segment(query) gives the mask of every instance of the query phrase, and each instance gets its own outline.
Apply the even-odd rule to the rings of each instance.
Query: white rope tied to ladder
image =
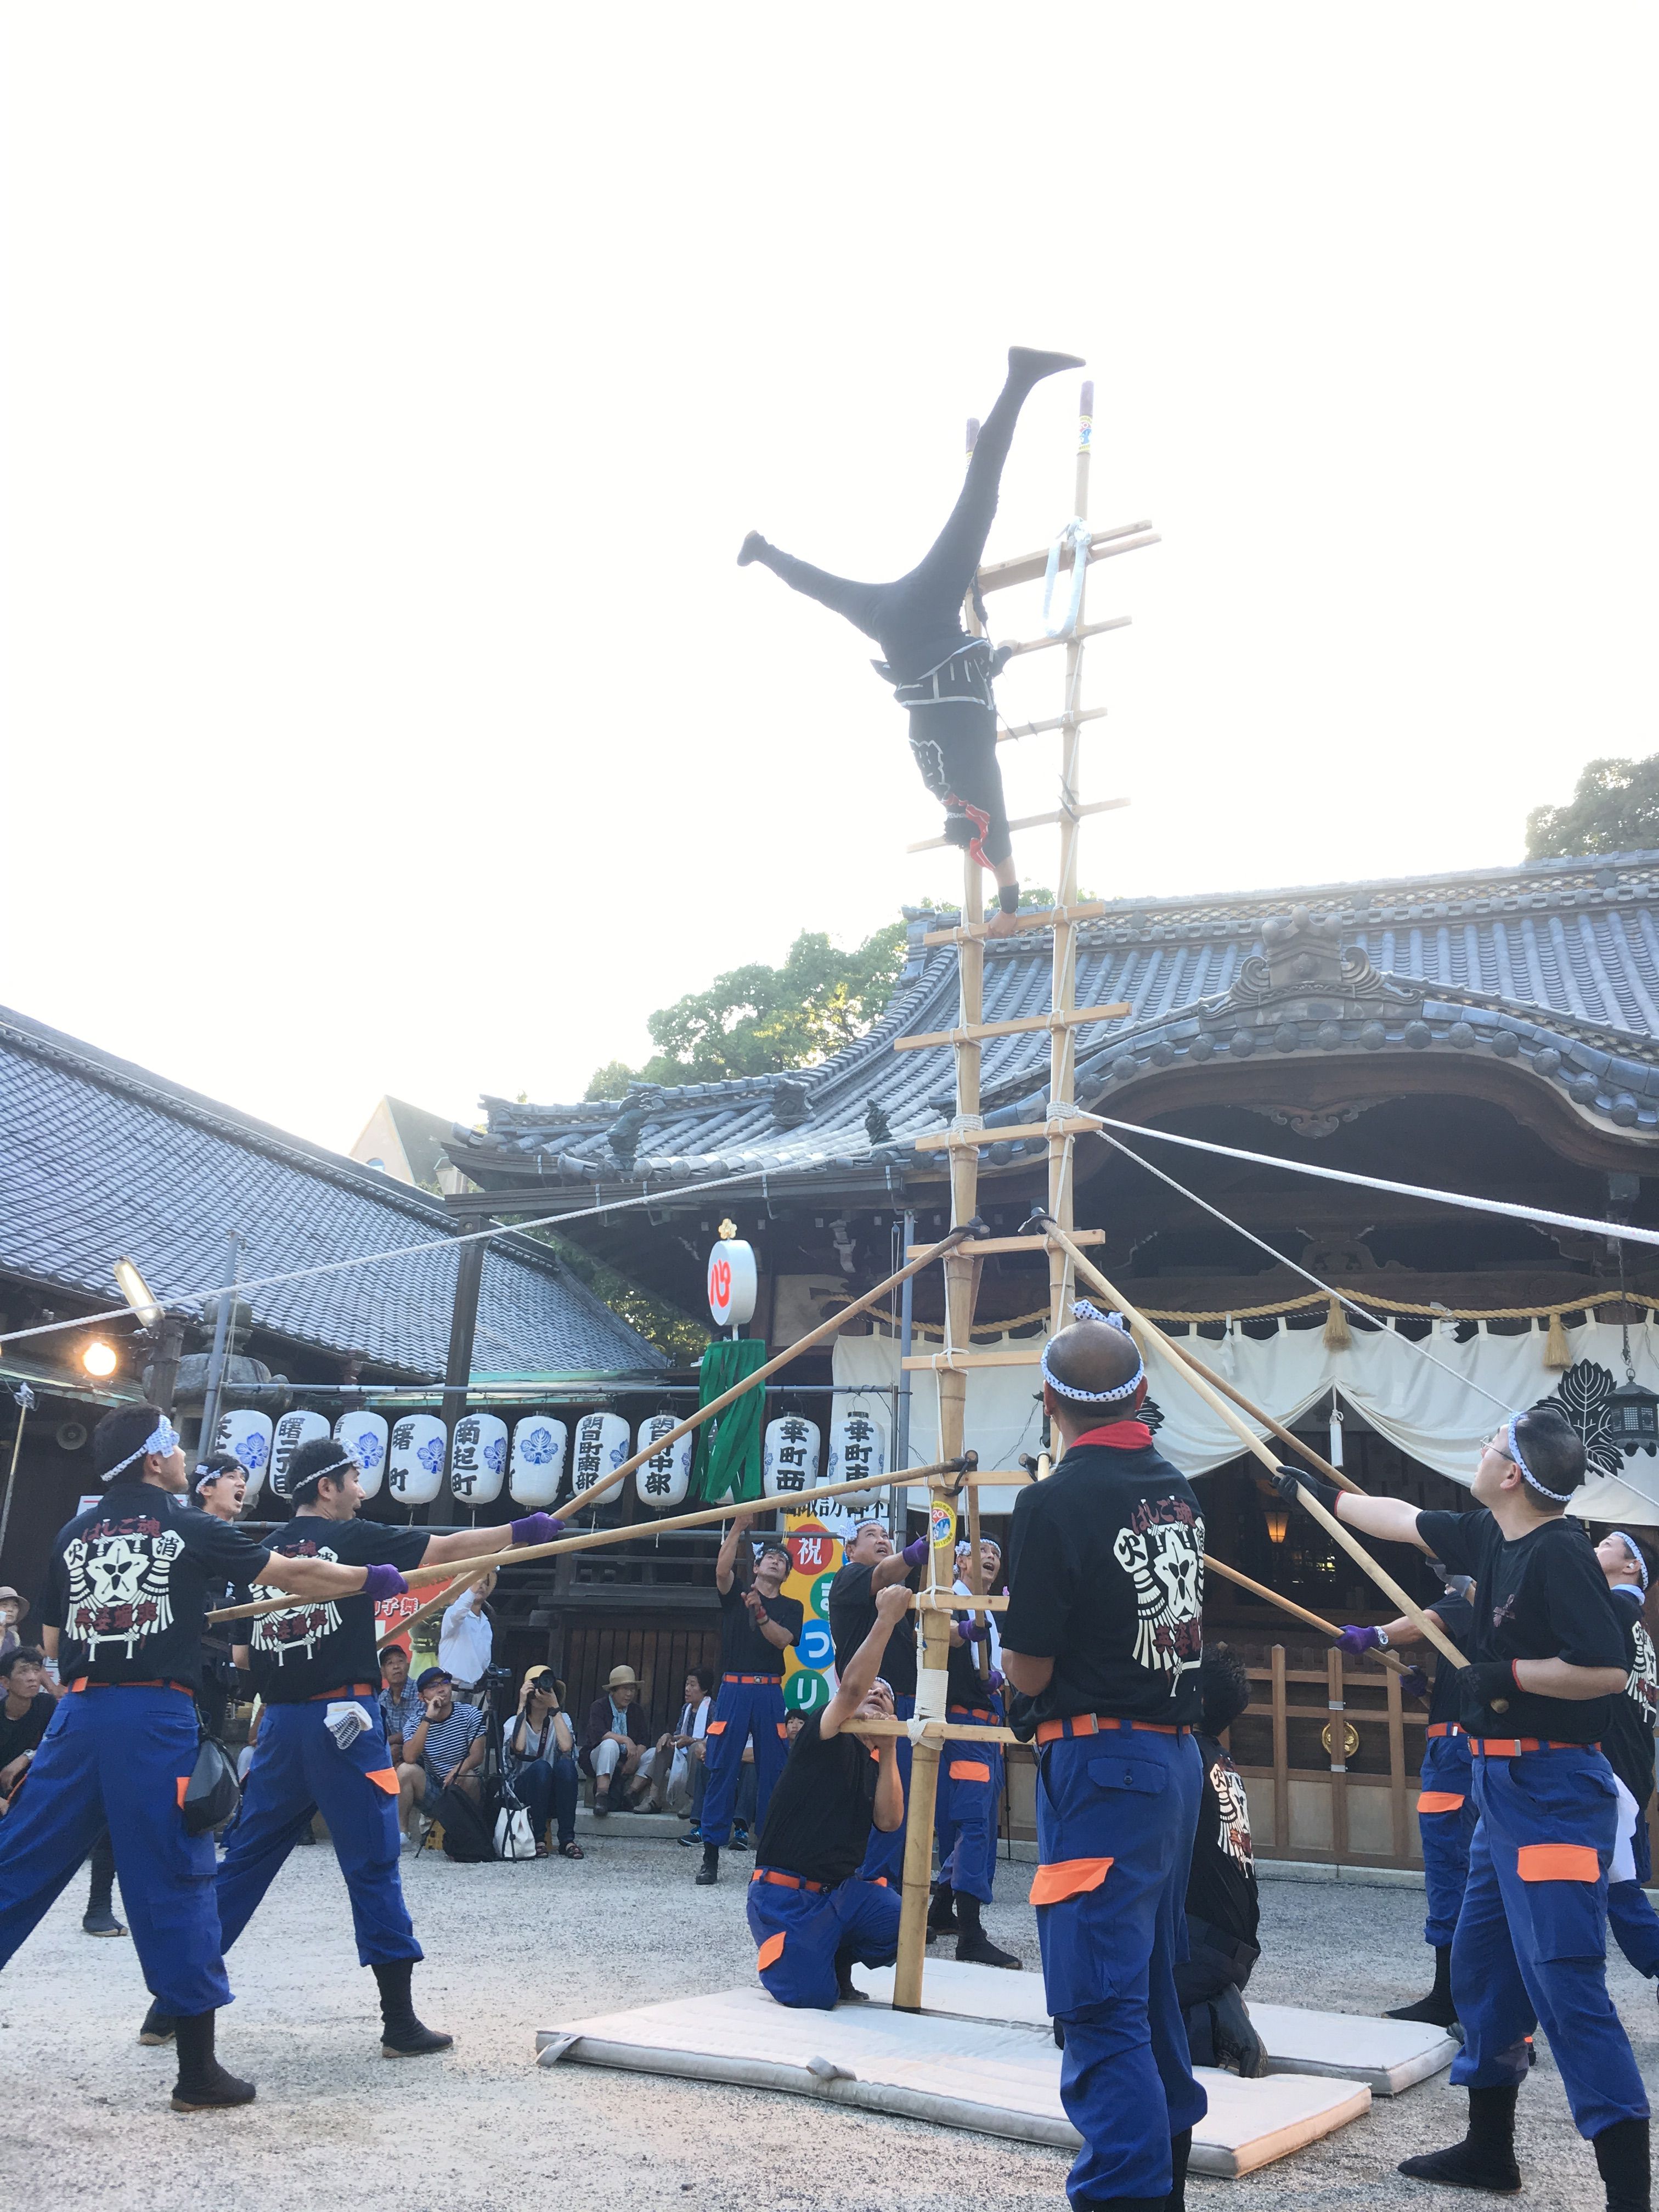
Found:
[[[1044,580],[1042,621],[1045,635],[1052,639],[1070,635],[1075,630],[1079,616],[1092,534],[1089,524],[1079,517],[1065,525],[1049,549]],[[1073,565],[1069,599],[1066,614],[1057,622],[1050,622],[1050,609],[1062,557],[1068,547],[1072,551]]]

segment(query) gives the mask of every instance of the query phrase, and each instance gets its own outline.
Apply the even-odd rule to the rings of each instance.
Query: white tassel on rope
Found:
[[[1080,611],[1092,534],[1089,523],[1075,517],[1064,526],[1049,549],[1045,575],[1042,615],[1045,635],[1051,639],[1069,635],[1075,629]],[[1049,621],[1050,609],[1062,557],[1069,546],[1073,556],[1073,571],[1066,612],[1058,623]]]

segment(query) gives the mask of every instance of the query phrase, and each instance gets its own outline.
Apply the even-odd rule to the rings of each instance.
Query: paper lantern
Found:
[[[711,1249],[708,1270],[708,1296],[710,1312],[716,1328],[726,1328],[744,1325],[752,1318],[757,1301],[757,1272],[753,1248],[745,1241],[723,1238]]]
[[[411,1413],[400,1416],[392,1430],[388,1455],[388,1489],[391,1496],[409,1505],[429,1504],[438,1497],[447,1450],[447,1434],[443,1420],[428,1413]]]
[[[575,1428],[572,1496],[582,1494],[623,1464],[629,1455],[629,1425],[621,1415],[607,1413],[594,1413],[583,1417]]]
[[[327,1419],[316,1412],[297,1411],[284,1414],[276,1425],[270,1455],[270,1481],[274,1494],[285,1499],[289,1497],[288,1468],[293,1455],[301,1444],[331,1437]]]
[[[545,1510],[556,1502],[563,1476],[568,1439],[567,1425],[542,1413],[522,1418],[514,1428],[510,1458],[509,1493],[514,1501],[530,1509]]]
[[[798,1414],[785,1414],[772,1421],[765,1430],[763,1471],[764,1492],[770,1497],[791,1496],[817,1483],[820,1453],[820,1431],[816,1424]]]
[[[260,1494],[270,1460],[274,1424],[271,1417],[258,1411],[224,1411],[217,1419],[212,1449],[215,1452],[234,1454],[247,1472],[245,1502],[251,1504]]]
[[[657,1512],[665,1511],[684,1502],[688,1494],[695,1435],[692,1431],[656,1452],[635,1473],[636,1492],[641,1502]],[[636,1453],[650,1449],[659,1439],[680,1425],[681,1416],[672,1413],[662,1413],[649,1417],[640,1424],[635,1447]]]
[[[509,1453],[506,1423],[494,1414],[469,1413],[456,1423],[451,1451],[450,1492],[459,1502],[472,1506],[491,1503],[501,1495]]]
[[[353,1455],[358,1465],[360,1484],[365,1498],[377,1495],[385,1479],[389,1430],[387,1420],[376,1412],[360,1410],[343,1413],[335,1424],[334,1439]]]
[[[827,1480],[830,1485],[854,1480],[866,1475],[878,1480],[887,1472],[886,1439],[883,1426],[864,1408],[855,1406],[841,1414],[832,1428]],[[881,1491],[850,1494],[831,1503],[849,1516],[857,1517],[868,1512],[881,1501]]]

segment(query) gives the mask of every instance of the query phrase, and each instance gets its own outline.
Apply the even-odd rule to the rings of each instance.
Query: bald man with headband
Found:
[[[1204,1522],[1189,1483],[1156,1449],[1140,1414],[1146,1380],[1136,1345],[1125,1329],[1080,1301],[1077,1322],[1052,1337],[1042,1357],[1043,1403],[1060,1455],[1049,1478],[1018,1495],[1009,1542],[1010,1602],[1002,1624],[1002,1668],[1019,1698],[1012,1725],[1037,1743],[1038,1875],[1033,1885],[1048,2008],[1064,2038],[1060,2100],[1084,2142],[1066,2182],[1074,2212],[1108,2205],[1182,2212],[1192,2130],[1208,2106],[1193,2075],[1174,1966],[1187,1955],[1183,1907],[1204,1775],[1193,1729],[1200,1719]]]

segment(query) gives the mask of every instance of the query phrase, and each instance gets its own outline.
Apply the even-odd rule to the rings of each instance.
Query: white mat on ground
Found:
[[[1377,2095],[1394,2095],[1450,2065],[1459,2045],[1440,2028],[1396,2021],[1249,2002],[1249,2017],[1269,2051],[1272,2071],[1363,2081]],[[930,1959],[924,1970],[923,2000],[927,2011],[960,2018],[1049,2028],[1042,1975]],[[854,1968],[854,1981],[878,2002],[890,2003],[894,1970]]]
[[[563,2060],[776,2089],[890,2114],[1072,2149],[1079,2142],[1059,2102],[1060,2053],[1044,2028],[846,2005],[827,2013],[781,2008],[760,1989],[750,1987],[644,2006],[544,2029],[536,2039],[543,2065]],[[1233,2178],[1283,2157],[1367,2112],[1371,2095],[1365,2085],[1286,2075],[1250,2083],[1205,2069],[1200,2075],[1211,2100],[1210,2115],[1195,2131],[1191,2165],[1195,2172]]]

